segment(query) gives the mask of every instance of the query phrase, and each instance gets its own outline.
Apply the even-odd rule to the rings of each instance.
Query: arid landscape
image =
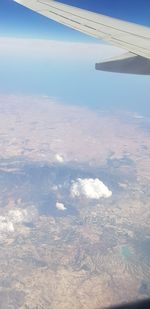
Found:
[[[16,96],[0,95],[0,210],[0,289],[1,309],[96,309],[124,302],[150,297],[150,230],[149,226],[150,212],[150,119],[134,113],[103,111],[65,105],[52,98],[31,96]]]

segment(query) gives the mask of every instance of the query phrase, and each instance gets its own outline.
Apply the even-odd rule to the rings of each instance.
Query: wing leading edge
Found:
[[[96,69],[101,70],[115,72],[119,72],[137,74],[143,74],[150,75],[150,28],[135,24],[116,19],[106,16],[74,7],[64,4],[58,2],[53,0],[13,0],[16,2],[29,8],[30,9],[58,22],[65,25],[89,35],[109,42],[116,46],[120,47],[128,51],[124,56],[113,59],[109,61],[96,64]]]

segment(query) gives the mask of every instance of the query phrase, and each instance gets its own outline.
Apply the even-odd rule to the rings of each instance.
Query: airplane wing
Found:
[[[53,20],[89,35],[109,42],[116,46],[120,47],[127,51],[123,56],[114,58],[107,61],[96,64],[96,69],[101,70],[115,72],[150,75],[150,28],[120,20],[99,14],[92,12],[68,5],[60,3],[54,0],[13,0],[16,2]]]

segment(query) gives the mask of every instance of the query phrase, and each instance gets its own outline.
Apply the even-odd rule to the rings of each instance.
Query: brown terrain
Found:
[[[150,161],[150,119],[135,114],[120,112],[113,113],[65,105],[52,98],[43,97],[15,96],[0,95],[0,119],[1,123],[0,136],[0,242],[1,246],[0,257],[0,309],[86,309],[96,309],[128,301],[150,297],[150,231],[149,224],[150,216],[149,199]],[[112,196],[108,198],[90,199],[83,196],[73,198],[70,193],[71,183],[78,178],[99,178],[112,190]],[[64,203],[66,210],[58,210],[55,206],[57,200]]]

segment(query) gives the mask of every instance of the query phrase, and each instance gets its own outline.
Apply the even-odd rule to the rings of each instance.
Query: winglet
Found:
[[[138,56],[129,52],[121,56],[110,59],[106,61],[100,63],[96,63],[95,67],[97,71],[98,70],[110,72],[122,73],[131,74],[146,75],[150,75],[150,60],[145,58],[141,56]]]

